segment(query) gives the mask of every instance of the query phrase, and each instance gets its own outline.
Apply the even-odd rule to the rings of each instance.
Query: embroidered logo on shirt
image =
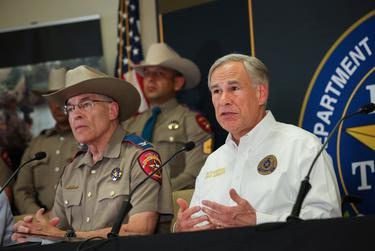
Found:
[[[208,120],[203,116],[199,114],[197,114],[196,117],[195,117],[198,124],[202,129],[208,133],[211,133],[212,131],[211,125],[210,124]]]
[[[211,171],[207,172],[206,175],[205,179],[207,179],[219,176],[225,174],[225,168],[221,168]]]
[[[263,175],[267,175],[270,174],[276,169],[277,165],[277,160],[275,156],[273,155],[269,155],[262,159],[258,165],[257,169],[259,174]]]
[[[120,179],[122,175],[122,172],[120,168],[118,167],[114,168],[111,172],[111,179],[114,181],[116,181]]]
[[[138,157],[138,162],[143,171],[148,175],[149,175],[157,169],[161,164],[160,155],[156,152],[152,150],[148,150],[144,152]],[[162,177],[161,176],[162,174],[161,169],[154,174],[151,178],[159,183],[163,182],[162,181]]]

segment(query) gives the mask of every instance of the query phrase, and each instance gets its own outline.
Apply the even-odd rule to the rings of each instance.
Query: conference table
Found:
[[[123,250],[151,251],[164,250],[202,250],[206,251],[213,250],[268,250],[276,251],[285,250],[331,250],[347,250],[356,251],[375,250],[375,216],[360,216],[362,217],[341,218],[331,219],[298,221],[287,223],[272,223],[264,224],[253,227],[247,227],[195,232],[164,234],[159,234],[148,236],[135,236],[121,237],[106,241],[98,240],[88,242],[79,250],[104,250],[108,251]],[[40,245],[36,243],[30,243],[25,245],[8,247],[4,250],[47,250],[60,251],[75,250],[82,242],[64,242],[66,241],[47,245]],[[96,246],[88,249],[92,245]]]

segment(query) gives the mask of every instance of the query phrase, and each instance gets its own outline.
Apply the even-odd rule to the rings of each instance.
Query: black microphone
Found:
[[[360,108],[358,112],[363,114],[367,114],[370,113],[375,110],[375,105],[374,103],[370,103],[366,105],[364,105],[364,106]]]
[[[187,143],[184,145],[185,150],[188,151],[193,150],[191,149],[195,148],[196,144],[193,142],[191,141]]]
[[[111,230],[112,231],[107,234],[108,239],[112,239],[118,237],[119,232],[122,225],[122,223],[125,217],[133,207],[130,201],[131,201],[132,196],[137,189],[150,178],[161,169],[176,156],[182,152],[191,150],[195,147],[195,143],[191,141],[186,143],[185,143],[183,147],[172,155],[172,156],[150,174],[144,179],[139,183],[130,191],[129,195],[125,197],[124,203],[113,226]]]
[[[362,197],[355,196],[347,194],[343,196],[341,203],[342,206],[346,204],[346,203],[350,203],[357,204],[362,203],[363,199]]]
[[[370,103],[363,106],[357,111],[342,117],[336,124],[335,126],[328,136],[327,139],[313,160],[313,161],[306,176],[302,182],[301,183],[299,191],[294,205],[290,216],[288,216],[287,221],[290,222],[298,220],[300,220],[299,215],[301,210],[302,204],[307,194],[311,188],[311,184],[309,183],[310,175],[314,165],[319,157],[323,151],[340,124],[346,119],[350,118],[359,114],[367,114],[375,110],[375,105],[374,103]]]
[[[24,165],[29,164],[27,163],[37,160],[45,159],[44,158],[48,155],[44,152],[37,152],[36,154],[35,152],[34,158],[31,159],[27,161],[21,165],[16,169],[5,183],[1,188],[0,193],[0,195],[7,186],[8,186],[11,181]]]

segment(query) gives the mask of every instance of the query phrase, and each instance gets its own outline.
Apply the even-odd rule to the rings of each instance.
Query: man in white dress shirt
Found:
[[[208,80],[216,117],[220,125],[229,133],[224,145],[211,154],[206,161],[196,181],[195,191],[190,206],[182,199],[176,200],[180,207],[174,228],[175,232],[256,225],[267,222],[284,221],[289,216],[298,193],[300,183],[306,175],[313,159],[322,146],[319,139],[312,134],[298,127],[276,121],[271,111],[265,109],[269,92],[268,81],[268,71],[265,65],[257,58],[238,54],[231,54],[218,59],[209,70]],[[311,174],[310,181],[312,186],[303,203],[300,217],[304,219],[337,217],[341,216],[340,197],[332,161],[328,154],[324,151],[317,161]]]

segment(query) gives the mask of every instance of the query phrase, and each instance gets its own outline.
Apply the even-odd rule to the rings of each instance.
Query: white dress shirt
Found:
[[[210,200],[228,206],[237,205],[229,196],[229,188],[234,188],[242,198],[246,199],[256,210],[256,223],[259,224],[267,222],[284,221],[291,213],[301,182],[307,174],[309,168],[315,156],[321,147],[320,141],[312,134],[296,126],[277,122],[269,110],[267,114],[258,125],[245,135],[241,137],[238,146],[229,134],[224,145],[211,154],[206,161],[196,181],[195,191],[190,206],[201,206],[201,200]],[[337,217],[341,216],[340,196],[335,174],[330,156],[324,151],[316,162],[310,177],[311,189],[307,195],[302,206],[300,217],[304,219]],[[272,161],[262,161],[264,158]],[[200,211],[197,215],[204,213]]]

